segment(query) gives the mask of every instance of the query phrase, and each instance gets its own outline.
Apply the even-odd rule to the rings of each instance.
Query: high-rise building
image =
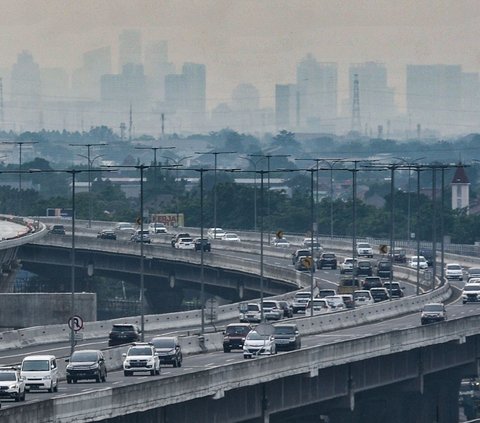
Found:
[[[165,101],[166,107],[168,112],[173,113],[185,110],[185,85],[184,76],[181,74],[172,74],[165,77]]]
[[[18,55],[16,63],[12,66],[11,79],[11,114],[16,117],[17,129],[27,130],[36,130],[41,129],[42,118],[41,101],[41,88],[40,69],[38,64],[34,62],[32,53],[24,51]]]
[[[41,68],[40,73],[41,87],[42,101],[57,101],[61,100],[66,101],[70,91],[69,88],[69,77],[65,69],[61,68]]]
[[[83,53],[83,63],[82,67],[75,70],[72,75],[72,95],[76,101],[100,100],[100,80],[103,75],[111,74],[112,70],[111,47],[103,47]]]
[[[379,125],[385,126],[388,120],[391,120],[396,114],[394,98],[394,90],[388,86],[387,74],[387,70],[384,64],[372,62],[365,62],[367,63],[351,64],[349,70],[349,97],[343,105],[343,116],[351,116],[354,93],[354,85],[355,75],[357,75],[359,96],[359,104],[361,112],[362,124],[366,125],[370,130],[377,129]]]
[[[182,68],[182,73],[184,77],[185,89],[185,99],[186,107],[189,111],[200,114],[204,114],[206,110],[206,68],[204,64],[185,63]],[[203,120],[205,116],[198,116]]]
[[[259,111],[260,105],[260,97],[258,89],[254,85],[247,83],[243,83],[236,86],[232,92],[231,99],[231,108],[233,112],[229,117],[229,124],[233,128],[242,132],[250,132],[258,129],[259,125],[261,124]]]
[[[124,30],[120,33],[119,38],[119,71],[122,72],[124,66],[128,64],[138,65],[142,65],[142,47],[141,32],[137,30],[129,29],[131,30]]]
[[[337,64],[333,63],[319,63],[310,53],[298,64],[297,69],[298,112],[300,128],[304,130],[313,131],[323,131],[334,132],[337,118],[337,87],[338,83],[337,68]]]
[[[480,81],[478,73],[462,73],[462,120],[460,123],[464,125],[464,131],[478,131],[480,119]]]
[[[146,50],[145,57],[145,73],[148,79],[149,90],[153,100],[157,101],[163,101],[165,97],[165,78],[166,76],[175,72],[175,68],[173,64],[168,62],[168,45],[167,41],[159,41],[149,45]]]
[[[297,88],[295,84],[287,84],[283,85],[277,84],[275,87],[275,121],[277,130],[287,129],[288,130],[292,130],[296,127],[297,121]]]
[[[462,119],[461,113],[462,105],[462,71],[460,65],[407,65],[406,80],[406,91],[407,111],[409,119],[415,124],[420,124],[422,128],[439,130],[442,134],[454,133],[458,131],[458,121]]]

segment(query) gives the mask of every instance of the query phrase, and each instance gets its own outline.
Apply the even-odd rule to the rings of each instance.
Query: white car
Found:
[[[363,242],[359,242],[361,243],[357,243],[357,248],[356,246],[357,251],[357,255],[360,257],[366,257],[373,258],[373,250],[369,243]]]
[[[412,256],[409,261],[408,266],[415,269],[417,268],[417,266],[421,269],[427,269],[428,267],[428,263],[425,258],[426,257],[420,256]]]
[[[448,263],[450,264],[446,264],[445,271],[445,277],[448,279],[454,279],[462,281],[463,279],[463,270],[461,266],[459,264],[455,263]]]
[[[346,307],[342,296],[340,295],[330,295],[332,296],[327,296],[323,298],[328,302],[333,311],[338,311],[346,309]]]
[[[273,246],[283,248],[289,248],[290,246],[290,245],[289,241],[284,238],[274,238],[273,242]]]
[[[20,375],[19,369],[16,367],[0,367],[0,398],[13,399],[17,402],[25,400],[25,381]]]
[[[164,234],[168,233],[166,226],[162,223],[157,223],[153,222],[149,224],[149,228],[148,229],[151,234]]]
[[[45,389],[52,393],[54,392],[58,392],[59,373],[55,356],[51,355],[31,355],[25,357],[22,362],[20,376],[25,380],[25,388],[27,392],[31,389],[36,390]]]
[[[222,228],[216,227],[218,228],[209,228],[207,232],[207,237],[210,239],[223,239],[226,233]]]
[[[123,365],[124,375],[127,376],[133,375],[134,372],[149,372],[152,376],[160,374],[160,367],[159,358],[155,351],[155,347],[150,343],[135,343],[128,349],[127,353],[123,353],[122,356],[124,359]]]
[[[263,335],[259,333],[252,329],[247,335],[244,342],[243,349],[243,354],[245,359],[255,357],[261,355],[271,355],[276,354],[276,348],[275,339],[273,334],[269,335]]]
[[[369,290],[358,290],[353,293],[354,301],[356,307],[361,306],[374,304],[374,300]]]
[[[480,281],[479,279],[477,283],[471,283],[469,282],[464,285],[462,292],[462,303],[465,304],[468,302],[480,302]]]
[[[115,227],[115,231],[118,232],[132,234],[135,232],[135,229],[131,223],[125,222],[119,222]]]
[[[332,308],[326,298],[314,298],[313,301],[313,314],[321,314],[328,313],[333,311]],[[312,312],[311,311],[311,301],[308,301],[308,302],[305,309],[306,316],[307,315]]]
[[[179,238],[175,245],[174,245],[176,249],[193,250],[195,249],[195,245],[194,242],[192,238]]]
[[[278,301],[270,300],[266,300],[264,301],[263,302],[263,308],[264,316],[265,320],[280,320],[283,318],[284,312],[280,305]]]
[[[242,241],[236,233],[225,233],[225,234],[222,239],[223,241],[240,242]]]
[[[352,273],[353,271],[353,264],[357,265],[358,263],[357,259],[349,258],[345,258],[343,262],[340,265],[340,274]]]
[[[249,323],[260,323],[261,319],[261,309],[260,304],[256,303],[248,303],[245,308],[241,309],[240,320],[240,322]]]

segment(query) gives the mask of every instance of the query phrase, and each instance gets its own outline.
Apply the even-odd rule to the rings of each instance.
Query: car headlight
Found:
[[[17,389],[18,387],[18,385],[16,384],[12,384],[14,385],[11,385],[7,388],[10,389]]]
[[[51,378],[51,376],[47,375],[48,376],[44,376],[43,379],[46,380],[50,380]]]

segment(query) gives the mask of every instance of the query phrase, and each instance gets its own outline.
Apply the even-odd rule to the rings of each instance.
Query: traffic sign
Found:
[[[303,260],[304,265],[309,269],[311,269],[313,265],[313,261],[312,258],[307,256],[308,257],[304,257]]]
[[[84,324],[83,319],[81,316],[76,315],[74,316],[69,318],[68,323],[69,328],[74,330],[76,332],[82,329]]]
[[[277,238],[279,238],[279,239],[283,238],[283,236],[284,232],[282,230],[278,230],[276,233]]]
[[[382,254],[387,254],[388,250],[388,246],[386,245],[380,245],[379,248],[379,252]]]

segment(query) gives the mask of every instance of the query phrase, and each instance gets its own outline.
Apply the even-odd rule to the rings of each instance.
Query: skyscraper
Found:
[[[41,99],[41,88],[40,69],[38,64],[34,62],[32,54],[28,51],[24,51],[18,55],[16,63],[12,66],[11,79],[11,101],[12,115],[16,117],[16,122],[21,128],[31,130],[36,130],[40,129],[42,120]]]
[[[136,30],[123,30],[119,36],[119,72],[122,72],[123,66],[129,64],[138,65],[142,64],[142,46],[141,35],[140,31]]]
[[[337,118],[337,64],[333,63],[319,63],[310,53],[298,64],[297,69],[298,109],[300,127],[309,131],[323,131],[334,132]]]
[[[291,131],[296,127],[297,107],[297,88],[295,84],[287,84],[283,85],[277,84],[275,87],[275,121],[277,130],[287,129]]]
[[[388,86],[387,74],[387,70],[384,64],[372,62],[365,62],[367,63],[351,64],[349,70],[349,97],[345,103],[343,108],[345,116],[350,116],[352,110],[354,85],[354,79],[356,74],[359,82],[359,94],[362,123],[366,125],[371,130],[379,125],[385,126],[388,120],[392,119],[396,115],[394,100],[394,90]]]
[[[103,75],[110,74],[112,71],[111,47],[103,47],[83,53],[83,63],[82,67],[75,70],[72,75],[72,95],[77,101],[96,100],[100,99],[100,80]]]
[[[145,74],[148,78],[149,90],[153,100],[156,101],[163,101],[165,97],[165,79],[166,75],[174,73],[175,69],[174,65],[168,62],[168,45],[167,41],[158,41],[148,46],[145,55]]]
[[[407,65],[406,81],[407,109],[407,113],[413,124],[420,124],[423,128],[439,130],[443,134],[453,133],[458,131],[458,121],[461,120],[462,96],[462,73],[460,65]]]

